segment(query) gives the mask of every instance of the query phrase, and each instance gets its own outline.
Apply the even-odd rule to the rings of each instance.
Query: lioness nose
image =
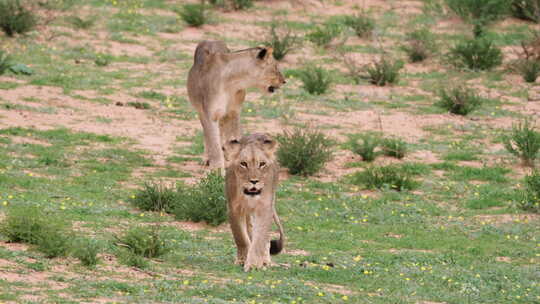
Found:
[[[250,180],[251,183],[255,185],[256,184],[260,181],[259,180],[255,180],[254,179]]]

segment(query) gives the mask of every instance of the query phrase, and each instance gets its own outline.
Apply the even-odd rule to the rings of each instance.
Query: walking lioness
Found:
[[[257,87],[269,92],[273,92],[286,82],[278,69],[277,64],[272,55],[273,49],[258,47],[234,52],[230,52],[223,41],[204,41],[199,43],[195,51],[194,63],[188,74],[187,88],[190,101],[198,112],[203,129],[205,150],[210,168],[224,168],[224,159],[222,145],[225,141],[231,138],[237,138],[241,136],[240,118],[241,106],[246,96],[245,89],[252,87]]]
[[[284,232],[275,208],[275,195],[277,187],[279,167],[275,158],[276,142],[269,136],[265,134],[254,134],[242,137],[239,141],[234,139],[227,142],[224,147],[225,155],[228,161],[225,181],[230,225],[237,248],[236,264],[243,264],[245,271],[272,265],[270,254],[278,254],[282,250],[284,243]],[[280,236],[278,240],[270,240],[270,230],[274,221],[278,227]]]

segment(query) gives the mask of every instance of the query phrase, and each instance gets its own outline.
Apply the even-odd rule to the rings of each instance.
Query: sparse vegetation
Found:
[[[528,60],[524,59],[526,60],[519,60],[515,63],[515,67],[524,80],[525,81],[529,83],[534,83],[540,74],[540,61],[536,60]]]
[[[403,140],[398,138],[390,137],[389,138],[385,138],[381,141],[381,145],[382,151],[386,156],[394,157],[398,159],[402,159],[406,155],[407,149],[407,143]]]
[[[37,249],[43,253],[48,258],[52,258],[65,255],[68,251],[69,247],[68,241],[70,236],[69,224],[59,216],[54,214],[48,214],[37,206],[17,206],[9,209],[0,227],[0,233],[6,237],[11,242],[21,242],[36,245]]]
[[[319,95],[324,94],[328,89],[332,81],[328,71],[321,67],[309,65],[303,69],[298,72],[298,76],[301,80],[303,84],[303,88],[310,94]]]
[[[5,52],[1,50],[0,51],[0,75],[4,74],[7,70],[9,70],[13,63],[11,60],[11,57]]]
[[[537,158],[540,150],[540,133],[536,129],[534,122],[529,119],[526,119],[513,125],[512,130],[504,138],[504,145],[507,151],[519,158],[524,166],[534,167],[534,162]]]
[[[85,19],[75,15],[71,16],[66,17],[66,21],[70,23],[74,27],[77,29],[85,29],[85,30],[90,28],[95,24],[96,18],[92,17]]]
[[[143,188],[135,193],[130,199],[131,203],[138,208],[142,210],[149,211],[162,211],[171,212],[175,205],[177,201],[177,197],[176,192],[173,188],[165,186],[164,184],[155,182],[148,182],[144,184]]]
[[[98,253],[100,252],[101,248],[98,242],[92,239],[81,238],[76,240],[75,239],[73,246],[71,250],[73,256],[81,261],[82,265],[89,267],[95,267],[99,261]]]
[[[347,16],[345,19],[344,24],[352,29],[358,37],[362,38],[366,38],[371,36],[375,28],[375,21],[371,18],[365,13],[361,13],[353,16]]]
[[[273,48],[273,57],[277,60],[281,60],[292,50],[297,47],[301,44],[301,40],[299,36],[293,33],[290,28],[286,28],[282,30],[278,25],[278,21],[273,21],[270,26],[270,31],[268,40],[264,44],[268,46]]]
[[[471,39],[466,39],[459,42],[453,47],[450,50],[448,54],[449,61],[458,68],[467,68],[475,71],[482,70],[489,70],[500,65],[502,63],[503,55],[501,50],[496,46],[492,40],[486,37]]]
[[[419,186],[419,183],[413,178],[413,174],[406,167],[397,165],[389,165],[385,166],[369,166],[363,171],[355,173],[351,179],[352,184],[363,186],[368,189],[389,189],[399,191],[413,190]]]
[[[253,6],[253,0],[232,0],[233,8],[237,10],[241,10],[249,8]]]
[[[427,28],[423,28],[419,30],[417,30],[407,33],[406,38],[406,43],[402,47],[411,62],[419,62],[423,61],[432,55],[437,50],[437,46],[435,42],[435,36]]]
[[[381,142],[380,134],[368,132],[368,133],[359,134],[351,135],[346,145],[350,148],[352,152],[361,156],[363,161],[370,162],[374,161],[379,153],[376,149],[378,148]]]
[[[439,100],[437,103],[437,105],[447,110],[451,113],[459,115],[466,115],[478,108],[482,104],[483,100],[480,96],[476,94],[473,90],[467,87],[463,86],[448,87],[450,88],[441,89],[439,92]]]
[[[280,164],[289,169],[289,173],[295,175],[309,176],[315,174],[321,170],[324,166],[332,157],[332,151],[333,141],[331,140],[318,130],[296,128],[292,131],[287,131],[276,137],[280,145],[277,153],[277,157]]]
[[[512,1],[508,0],[445,0],[450,10],[467,22],[473,25],[473,31],[476,37],[481,36],[485,31],[485,27],[509,14]]]
[[[310,41],[316,45],[320,47],[324,47],[329,45],[331,41],[341,33],[341,28],[339,24],[333,23],[326,23],[321,25],[316,26],[314,30],[307,34],[306,38]]]
[[[16,34],[23,34],[32,30],[35,26],[37,22],[37,18],[33,12],[29,10],[24,6],[20,0],[0,0],[0,28],[9,36],[13,36]]]
[[[536,170],[532,170],[534,171],[529,175],[525,176],[523,184],[525,185],[521,193],[522,195],[521,199],[518,202],[519,206],[524,210],[533,212],[540,213],[540,172]]]
[[[399,72],[404,66],[403,62],[399,60],[394,60],[387,58],[383,56],[379,60],[372,63],[372,64],[365,67],[365,70],[367,74],[367,77],[372,84],[379,86],[385,86],[389,84],[394,84],[398,82],[399,78]]]

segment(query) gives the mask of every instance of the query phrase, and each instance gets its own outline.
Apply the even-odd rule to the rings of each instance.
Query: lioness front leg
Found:
[[[247,258],[248,252],[250,245],[250,239],[248,234],[246,216],[241,216],[235,215],[230,210],[229,215],[229,220],[233,236],[237,249],[237,256],[234,264],[244,265]]]
[[[267,208],[260,208],[253,218],[253,225],[252,240],[248,252],[246,261],[244,265],[244,271],[249,271],[252,269],[257,269],[266,266],[270,266],[271,262],[268,255],[269,251],[268,245],[270,241],[269,237],[269,233],[271,226],[272,218],[268,216],[272,212]]]

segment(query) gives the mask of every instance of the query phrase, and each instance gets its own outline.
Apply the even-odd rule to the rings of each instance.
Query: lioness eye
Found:
[[[247,166],[248,166],[246,162],[241,162],[240,165],[245,168],[247,168]]]
[[[267,165],[266,164],[265,162],[261,162],[259,165],[260,169],[261,168]]]

